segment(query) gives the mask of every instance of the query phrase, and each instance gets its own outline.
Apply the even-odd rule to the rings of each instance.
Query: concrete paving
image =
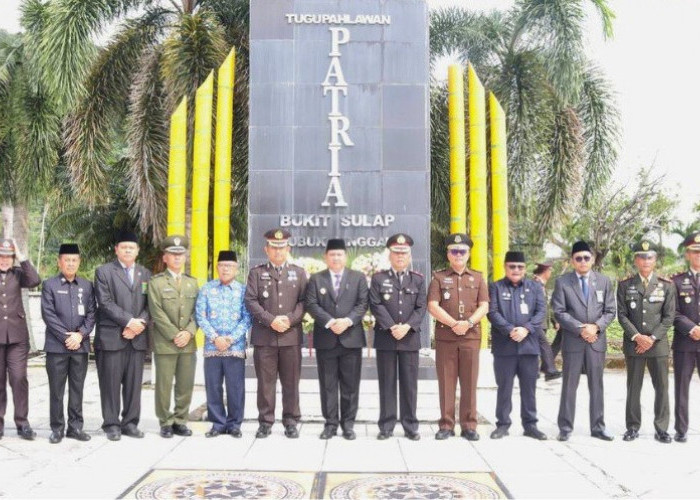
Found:
[[[344,441],[340,436],[326,442],[317,438],[323,428],[316,380],[301,381],[301,404],[303,420],[298,441],[284,438],[282,426],[277,423],[268,439],[256,439],[255,379],[246,379],[246,408],[242,439],[225,436],[207,440],[204,435],[210,424],[203,422],[190,423],[195,435],[189,438],[160,439],[153,407],[153,389],[144,385],[141,428],[147,433],[144,439],[123,438],[118,442],[109,442],[100,430],[101,419],[96,371],[92,361],[86,381],[84,410],[87,430],[94,438],[85,444],[68,439],[57,445],[49,445],[48,386],[42,358],[33,358],[30,368],[30,421],[39,435],[33,443],[17,438],[13,424],[11,397],[6,416],[5,436],[0,442],[0,498],[116,498],[153,469],[324,472],[493,472],[509,495],[516,498],[696,498],[700,483],[700,379],[694,378],[691,388],[691,426],[688,443],[663,445],[653,439],[653,392],[648,378],[642,394],[643,420],[640,439],[629,444],[620,440],[624,430],[625,374],[611,369],[605,373],[607,427],[616,437],[614,442],[603,442],[589,437],[587,412],[588,399],[585,378],[578,392],[578,416],[572,440],[564,444],[554,440],[561,382],[538,382],[538,406],[541,430],[551,437],[542,443],[522,436],[519,420],[519,402],[516,388],[511,435],[499,441],[489,440],[495,409],[495,392],[490,352],[482,355],[478,398],[479,410],[484,422],[478,429],[482,440],[472,443],[457,437],[438,442],[433,439],[439,407],[436,381],[420,380],[418,417],[421,421],[422,441],[408,441],[398,426],[393,439],[377,442],[378,389],[376,380],[362,381],[356,441]],[[192,407],[205,402],[204,388],[196,386]],[[150,380],[150,368],[146,369],[145,380]]]

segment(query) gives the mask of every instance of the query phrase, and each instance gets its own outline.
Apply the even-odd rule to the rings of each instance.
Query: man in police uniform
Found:
[[[546,435],[537,428],[537,417],[535,392],[538,372],[539,337],[547,312],[544,288],[529,279],[525,279],[525,258],[522,251],[508,251],[505,257],[505,277],[489,285],[490,308],[488,318],[492,325],[491,334],[495,376],[498,388],[496,410],[496,428],[491,434],[491,439],[499,439],[508,435],[508,430],[511,424],[512,397],[514,377],[518,377],[520,390],[521,408],[520,413],[525,436],[540,440],[547,440]]]
[[[289,438],[299,438],[297,426],[301,417],[299,405],[299,386],[301,367],[302,322],[304,311],[304,295],[307,282],[307,275],[305,269],[287,262],[290,250],[288,243],[291,234],[285,229],[274,229],[265,233],[266,244],[264,249],[269,261],[250,270],[245,293],[245,305],[253,318],[251,343],[254,347],[254,363],[258,382],[257,399],[259,428],[256,433],[256,438],[266,438],[270,433],[275,417],[276,386],[278,375],[282,386],[282,422],[285,428],[285,436]]]
[[[561,378],[562,373],[556,369],[555,360],[556,354],[548,342],[546,333],[550,319],[550,312],[549,305],[547,300],[547,312],[539,336],[539,345],[541,361],[541,366],[540,371],[545,372],[545,380],[549,381]],[[542,286],[546,300],[547,296],[546,285],[552,274],[552,265],[549,261],[544,263],[537,263],[533,275],[533,281]],[[561,334],[557,328],[557,332],[555,339],[555,343],[561,343]],[[553,322],[556,328],[557,326],[556,322]]]
[[[84,421],[82,407],[84,382],[86,378],[90,348],[90,334],[94,328],[96,308],[93,286],[90,281],[77,276],[80,260],[79,246],[75,244],[62,244],[59,249],[58,265],[60,274],[46,280],[42,285],[41,306],[42,317],[46,326],[45,344],[46,362],[50,396],[50,418],[51,434],[48,441],[53,444],[59,443],[63,438],[66,425],[63,406],[66,379],[69,385],[67,437],[87,442],[92,437],[83,431]]]
[[[400,418],[406,437],[411,440],[419,440],[417,412],[417,389],[421,325],[426,312],[426,295],[424,278],[421,274],[408,270],[411,258],[412,237],[401,233],[389,237],[386,244],[390,251],[389,259],[391,266],[390,270],[380,271],[372,276],[369,296],[370,308],[375,318],[375,332],[374,345],[376,352],[380,400],[380,414],[378,424],[380,431],[377,438],[383,440],[392,436],[397,419],[397,373],[399,386]]]
[[[433,273],[428,293],[428,309],[435,319],[436,363],[439,387],[441,417],[435,439],[442,440],[454,435],[455,419],[455,393],[458,378],[460,386],[459,424],[461,428],[461,436],[472,441],[478,440],[480,435],[476,432],[477,420],[476,396],[481,338],[480,321],[488,312],[489,302],[487,286],[482,274],[467,267],[472,241],[465,233],[449,234],[445,241],[450,267]]]
[[[33,440],[36,434],[28,423],[28,396],[27,357],[29,349],[29,336],[21,294],[21,288],[32,288],[38,286],[41,281],[35,268],[20,252],[14,239],[1,239],[0,244],[0,311],[0,371],[0,439],[4,433],[4,417],[6,409],[7,397],[6,381],[9,377],[9,384],[12,389],[14,408],[14,419],[18,434],[22,439]],[[16,258],[19,263],[18,267],[13,265]]]
[[[678,442],[686,442],[689,421],[688,416],[689,386],[696,367],[700,371],[700,232],[694,232],[687,237],[683,243],[686,249],[685,256],[689,263],[689,270],[672,277],[677,293],[677,305],[674,323],[673,354],[675,398],[675,432],[674,439]]]
[[[631,441],[637,438],[641,422],[640,396],[644,375],[644,367],[648,367],[655,393],[654,413],[655,439],[665,444],[672,441],[667,431],[669,423],[669,405],[668,386],[669,352],[668,331],[673,325],[676,307],[676,299],[675,288],[670,281],[654,274],[657,255],[656,248],[650,241],[642,240],[633,247],[634,255],[634,263],[638,273],[627,279],[620,281],[617,291],[617,306],[618,318],[624,332],[623,348],[626,360],[627,374],[626,428],[623,441]]]
[[[182,235],[171,235],[164,239],[160,246],[167,269],[151,278],[149,285],[149,309],[153,322],[153,327],[150,335],[155,365],[155,411],[161,428],[160,435],[164,438],[170,438],[175,434],[181,436],[191,436],[192,432],[186,425],[193,391],[196,361],[195,333],[197,328],[195,321],[195,309],[198,287],[196,279],[183,273],[188,243],[188,239]],[[170,406],[173,389],[173,379],[175,406],[171,412]]]

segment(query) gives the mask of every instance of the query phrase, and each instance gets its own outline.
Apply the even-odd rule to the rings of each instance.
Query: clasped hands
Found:
[[[83,338],[82,334],[79,332],[66,332],[67,337],[64,343],[67,349],[72,350],[76,350],[80,348]]]
[[[400,340],[408,334],[411,328],[410,324],[406,324],[400,323],[402,324],[396,324],[391,327],[390,330],[391,335],[397,340]]]
[[[690,332],[689,335],[692,340],[699,341],[700,339],[700,326],[696,325]]]
[[[125,339],[130,340],[141,334],[145,330],[146,326],[146,321],[140,318],[132,318],[124,329],[122,335]]]
[[[590,343],[594,343],[598,338],[598,329],[597,325],[593,324],[584,324],[581,329],[581,336],[586,342]]]
[[[637,334],[634,340],[636,344],[635,349],[636,354],[642,354],[649,350],[654,344],[654,340],[648,335],[643,334],[639,333],[641,334]]]
[[[328,326],[334,334],[339,335],[345,331],[353,325],[352,321],[348,318],[337,318],[330,321]]]
[[[272,322],[270,326],[274,330],[278,333],[284,333],[290,328],[291,324],[289,318],[286,316],[282,315],[280,316],[276,316]]]
[[[522,327],[516,327],[511,330],[511,331],[509,335],[511,339],[518,343],[525,339],[529,334],[529,332],[526,328]]]

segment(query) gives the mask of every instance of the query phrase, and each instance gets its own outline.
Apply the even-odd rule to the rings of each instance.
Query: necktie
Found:
[[[133,280],[132,267],[126,267],[125,270],[129,282],[133,287]]]
[[[334,277],[334,285],[333,283],[334,290],[336,297],[337,297],[339,293],[341,277],[343,275],[339,274],[335,274]]]
[[[580,279],[581,280],[582,292],[585,299],[588,300],[589,293],[589,289],[586,276],[581,276]]]
[[[648,287],[648,282],[649,284],[648,278],[642,277],[642,284],[645,289]]]
[[[700,286],[700,272],[699,272],[695,275],[696,283],[696,287]]]
[[[175,282],[177,290],[180,290],[181,286],[181,277],[182,276],[179,275],[175,276]]]
[[[404,273],[403,271],[398,273],[399,281],[400,285],[402,285],[402,283],[405,272]]]

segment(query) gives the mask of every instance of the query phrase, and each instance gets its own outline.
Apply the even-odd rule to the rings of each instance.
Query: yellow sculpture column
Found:
[[[504,262],[505,254],[509,247],[509,218],[507,172],[507,143],[505,114],[494,94],[489,92],[490,129],[492,206],[493,270],[493,280],[499,280],[505,276]]]
[[[187,98],[184,97],[171,117],[168,180],[167,234],[185,234],[185,229],[187,158]]]
[[[448,69],[448,100],[449,122],[450,164],[450,233],[466,233],[466,176],[464,95],[463,72],[459,65],[450,65]]]

